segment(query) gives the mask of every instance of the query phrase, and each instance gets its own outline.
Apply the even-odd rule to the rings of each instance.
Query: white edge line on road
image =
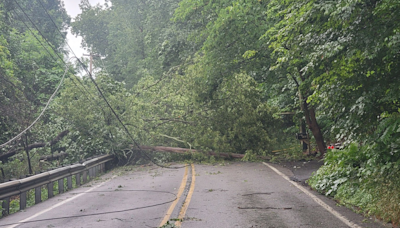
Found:
[[[26,222],[47,212],[51,210],[75,199],[87,193],[92,191],[97,188],[100,187],[111,180],[117,176],[113,176],[113,177],[106,181],[101,183],[101,184],[94,186],[86,191],[76,195],[59,203],[52,206],[33,215],[16,223],[15,225],[12,225],[6,228],[13,228],[18,226],[22,223]],[[66,191],[65,193],[67,193]]]
[[[310,192],[305,188],[299,184],[290,180],[289,178],[274,167],[270,165],[267,163],[264,162],[262,163],[271,169],[286,180],[292,184],[303,192],[310,197],[317,203],[321,206],[340,220],[347,225],[352,228],[363,228],[358,225],[352,222],[335,210],[317,197]]]

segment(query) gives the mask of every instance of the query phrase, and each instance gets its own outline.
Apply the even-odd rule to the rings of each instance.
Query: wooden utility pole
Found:
[[[90,56],[90,73],[93,77],[92,71],[93,73],[93,57],[96,56],[94,57],[99,57],[99,55],[96,55],[90,52],[90,54],[83,54],[83,56]]]

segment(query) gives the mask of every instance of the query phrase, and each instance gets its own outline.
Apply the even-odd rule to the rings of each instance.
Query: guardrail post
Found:
[[[38,173],[33,176],[26,177],[20,180],[17,180],[5,183],[0,183],[0,190],[2,210],[0,216],[7,216],[10,212],[10,203],[11,199],[10,196],[19,195],[20,201],[19,209],[22,210],[26,209],[29,194],[31,190],[35,189],[35,202],[36,204],[42,201],[41,191],[43,186],[46,186],[48,193],[48,198],[52,198],[54,195],[54,184],[57,180],[58,186],[58,193],[60,194],[68,190],[72,189],[73,184],[72,175],[75,175],[76,179],[76,186],[79,186],[87,182],[89,178],[92,180],[101,173],[112,167],[113,155],[104,155],[99,157],[89,160],[81,164],[76,164],[56,169],[41,173]],[[64,178],[67,178],[67,185],[64,187]]]
[[[59,194],[63,193],[64,191],[64,179],[62,178],[63,179],[59,179],[58,182],[58,190]]]
[[[104,169],[106,170],[110,170],[112,166],[112,162],[110,161],[106,162],[104,165]]]
[[[87,181],[87,171],[85,171],[87,170],[83,171],[83,183],[86,183]]]
[[[26,194],[26,190],[25,192],[21,192],[20,195],[20,210],[24,210],[26,207],[27,201]]]
[[[8,198],[3,199],[2,204],[2,210],[3,208],[2,215],[3,217],[9,215],[10,198],[11,197],[6,197]]]
[[[72,188],[72,176],[68,176],[67,179],[67,186],[68,190],[71,190]]]
[[[92,180],[93,178],[93,167],[91,168],[89,168],[89,179]]]
[[[37,187],[35,189],[35,204],[37,204],[41,202],[41,186]]]
[[[48,198],[52,198],[54,195],[53,190],[54,182],[51,182],[47,184],[48,196]]]
[[[76,186],[80,186],[81,182],[81,177],[79,172],[78,174],[76,174],[75,178],[76,176]]]

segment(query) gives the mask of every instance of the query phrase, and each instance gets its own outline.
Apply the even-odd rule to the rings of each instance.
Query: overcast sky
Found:
[[[85,52],[86,51],[81,48],[81,42],[82,38],[80,36],[76,37],[69,32],[67,36],[67,39],[69,44],[73,50],[76,55],[80,58],[82,57],[82,56]],[[79,14],[81,13],[79,6],[80,0],[63,0],[66,9],[68,14],[71,16],[72,20]],[[89,0],[92,6],[101,3],[99,4],[104,4],[105,0]]]

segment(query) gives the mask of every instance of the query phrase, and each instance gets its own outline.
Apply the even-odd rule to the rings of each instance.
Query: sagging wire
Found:
[[[101,193],[108,193],[129,192],[146,192],[161,193],[170,194],[174,196],[174,199],[160,203],[139,207],[130,208],[122,210],[118,210],[103,212],[95,213],[80,215],[67,216],[50,218],[46,219],[41,219],[28,221],[11,223],[7,224],[1,224],[0,227],[7,226],[26,224],[38,222],[42,222],[55,220],[68,219],[85,217],[103,215],[119,213],[137,210],[155,207],[160,206],[171,203],[176,200],[177,200],[177,195],[174,193],[166,191],[148,190],[125,190],[115,189],[117,190],[109,191],[99,191],[83,192],[79,192],[69,193],[72,194],[80,194]]]
[[[100,107],[104,114],[104,112],[105,112],[102,107],[99,103],[95,98],[95,96],[88,91],[88,90],[78,78],[73,74],[71,75],[75,76],[71,78],[72,83],[83,93],[86,93],[88,96],[87,99],[89,99],[88,97],[91,96],[94,102]],[[32,20],[27,14],[22,7],[17,1],[18,0],[14,0],[19,8],[23,13],[25,16],[32,24],[54,52],[57,56],[64,64],[66,66],[67,64],[64,60],[57,52],[55,49],[41,32]],[[22,20],[23,23],[27,29],[31,32],[34,37],[40,44],[54,61],[57,62],[56,58],[52,55],[42,42],[31,29],[26,23]],[[45,11],[47,15],[53,23],[55,26],[58,32],[63,36],[61,32],[58,28],[54,21],[51,17],[48,12],[43,5],[41,1],[39,1],[42,7]],[[76,58],[76,56],[73,50],[68,43],[67,41],[66,43],[73,54]],[[84,90],[77,85],[73,79],[77,80]],[[17,11],[13,11],[18,15],[19,15]],[[0,149],[2,148],[1,146]]]
[[[54,97],[57,93],[63,83],[66,73],[67,75],[68,69],[68,65],[66,64],[65,72],[64,73],[61,79],[59,84],[56,89],[47,102],[41,113],[39,115],[27,128],[11,139],[5,143],[4,143],[0,145],[0,149],[3,148],[11,143],[17,139],[18,139],[24,134],[31,128],[36,124],[36,123],[42,116],[48,107]]]
[[[122,121],[119,116],[112,107],[95,80],[94,79],[91,73],[87,68],[86,65],[83,64],[79,58],[76,58],[78,61],[82,66],[89,76],[90,79],[95,86],[100,95],[111,111],[120,124],[123,128],[126,133],[131,140],[138,149],[139,153],[142,157],[144,157],[150,161],[157,166],[162,167],[160,168],[177,169],[184,168],[189,165],[187,165],[178,167],[170,167],[162,165],[158,163],[151,158],[146,152],[142,150],[140,146],[137,142],[133,137],[129,130],[128,130],[126,126]]]
[[[103,100],[104,100],[111,111],[118,121],[123,127],[124,130],[135,145],[138,149],[141,156],[144,157],[156,165],[163,168],[176,169],[183,168],[187,166],[187,165],[180,167],[170,167],[162,165],[156,162],[145,152],[141,149],[139,145],[133,137],[130,132],[125,125],[121,120],[117,114],[108,101],[105,97],[103,93],[94,79],[92,75],[88,70],[86,66],[82,62],[75,54],[71,48],[70,48],[74,56],[82,66],[84,69],[88,74],[90,79],[93,83],[98,91]],[[33,25],[43,37],[44,38],[43,34],[39,31],[37,27],[34,23],[25,12],[16,0],[14,0],[18,6]],[[61,33],[60,31],[41,2],[40,2],[42,6],[45,10],[47,15],[53,23],[59,32]],[[25,131],[16,136],[13,140],[14,140],[21,136],[22,134],[26,132],[26,129]],[[54,49],[53,48],[52,46],[45,38],[45,41],[49,44],[50,48]],[[59,58],[64,62],[62,58],[56,53]],[[30,31],[30,28],[24,23],[27,27]],[[39,42],[39,40],[35,35],[35,37]],[[44,47],[42,43],[40,44]],[[38,119],[34,122],[36,123]],[[46,51],[48,50],[45,47]],[[63,78],[66,75],[64,74]],[[9,143],[8,141],[6,145]],[[2,148],[0,145],[0,149]]]

